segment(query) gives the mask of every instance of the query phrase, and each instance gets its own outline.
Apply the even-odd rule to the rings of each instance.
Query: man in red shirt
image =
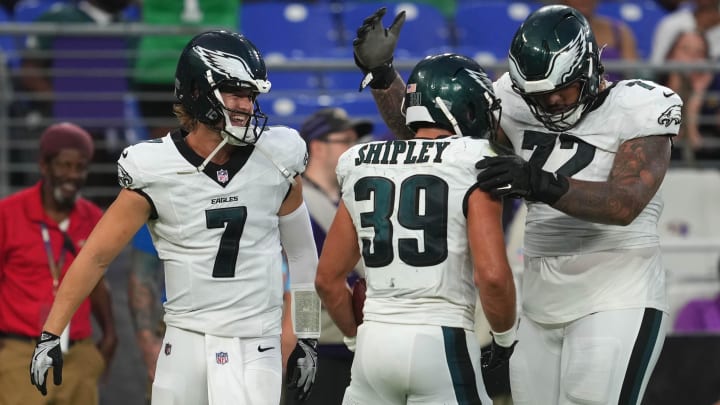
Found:
[[[64,404],[99,404],[98,381],[111,360],[117,341],[109,290],[105,282],[100,282],[89,298],[80,305],[63,337],[63,348],[66,352],[62,386],[50,386],[45,398],[28,382],[27,358],[32,355],[36,342],[54,299],[56,289],[77,253],[102,215],[101,209],[91,202],[82,198],[78,194],[85,181],[94,149],[92,139],[85,130],[71,123],[61,123],[50,126],[42,135],[40,142],[40,165],[41,179],[37,184],[0,200],[0,404],[7,405]],[[96,345],[92,340],[91,311],[102,331],[102,338]]]

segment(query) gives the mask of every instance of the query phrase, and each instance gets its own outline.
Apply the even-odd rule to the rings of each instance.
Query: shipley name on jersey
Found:
[[[358,149],[357,156],[354,161],[356,166],[363,164],[381,164],[385,165],[404,164],[414,164],[425,163],[431,161],[434,163],[441,163],[444,150],[451,143],[447,141],[438,142],[436,141],[400,140],[394,140],[385,142],[374,142],[366,144]]]

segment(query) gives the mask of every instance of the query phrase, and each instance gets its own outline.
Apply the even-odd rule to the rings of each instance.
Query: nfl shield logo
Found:
[[[221,169],[217,171],[217,180],[221,183],[225,183],[229,180],[229,176],[228,171],[224,169]]]
[[[229,359],[228,353],[226,352],[217,352],[216,355],[216,363],[219,364],[224,364],[228,363]]]
[[[166,356],[169,356],[171,353],[171,349],[172,347],[170,343],[166,343],[164,348],[164,352]]]

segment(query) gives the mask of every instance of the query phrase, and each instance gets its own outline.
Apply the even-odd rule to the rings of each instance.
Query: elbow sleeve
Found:
[[[279,221],[280,239],[287,258],[291,285],[306,284],[312,284],[314,283],[318,260],[317,250],[314,239],[308,211],[304,202],[300,207],[291,213],[287,215],[279,217]]]

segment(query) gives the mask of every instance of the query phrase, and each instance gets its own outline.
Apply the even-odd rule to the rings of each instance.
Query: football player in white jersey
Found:
[[[300,178],[306,163],[306,146],[295,130],[284,127],[266,127],[267,118],[260,110],[256,97],[270,89],[264,62],[256,47],[244,36],[226,31],[209,31],[192,38],[179,57],[175,83],[176,104],[174,110],[183,128],[164,137],[130,146],[123,151],[117,166],[122,189],[93,232],[62,283],[31,363],[31,380],[39,387],[44,385],[49,367],[54,367],[55,383],[59,383],[62,361],[57,338],[78,305],[143,223],[147,222],[158,254],[164,263],[167,299],[165,306],[167,328],[158,362],[152,389],[152,405],[243,404],[279,404],[282,378],[280,343],[283,286],[281,247],[287,255],[292,282],[295,329],[299,341],[288,362],[288,374],[299,400],[306,397],[313,382],[316,365],[315,345],[319,332],[320,303],[313,286],[317,258]]]
[[[656,227],[663,205],[659,190],[670,161],[671,138],[679,132],[682,101],[672,90],[647,80],[628,80],[612,83],[604,79],[599,49],[586,19],[577,10],[564,6],[544,6],[531,14],[517,31],[511,45],[509,71],[494,83],[496,95],[502,100],[504,113],[498,138],[513,148],[514,154],[487,158],[477,163],[479,187],[498,197],[524,197],[528,207],[525,235],[525,258],[520,293],[524,318],[519,326],[517,348],[510,362],[510,380],[514,404],[640,404],[647,384],[661,351],[668,322],[664,272]],[[383,9],[364,21],[354,42],[356,62],[366,75],[363,84],[369,84],[386,121],[399,138],[412,136],[408,131],[401,132],[399,106],[403,96],[404,83],[392,66],[392,55],[404,18],[400,14],[389,29],[382,28]]]
[[[478,156],[495,155],[487,138],[495,132],[500,113],[499,101],[494,96],[491,82],[476,62],[464,56],[445,54],[421,60],[410,75],[405,102],[408,127],[415,133],[413,139],[369,143],[354,146],[341,156],[336,170],[342,193],[342,199],[327,236],[318,267],[316,287],[331,317],[346,336],[357,337],[350,384],[345,393],[343,404],[491,404],[482,380],[480,348],[474,335],[475,302],[479,296],[493,332],[494,350],[486,366],[495,368],[511,355],[516,339],[516,307],[514,282],[505,251],[501,217],[501,203],[476,187],[474,166]],[[356,326],[346,277],[361,257],[366,271],[367,289],[362,326]]]

